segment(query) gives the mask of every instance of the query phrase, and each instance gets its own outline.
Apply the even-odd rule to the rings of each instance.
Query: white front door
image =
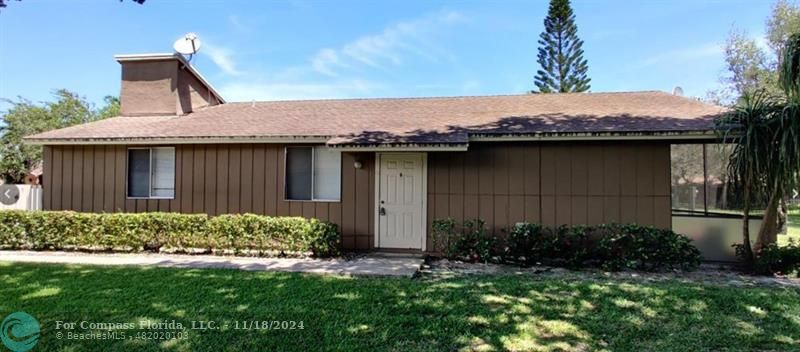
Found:
[[[421,153],[381,153],[380,158],[379,172],[378,221],[379,233],[377,247],[386,248],[409,249],[424,249],[424,231],[425,227],[423,214],[424,194],[424,169],[425,155]]]

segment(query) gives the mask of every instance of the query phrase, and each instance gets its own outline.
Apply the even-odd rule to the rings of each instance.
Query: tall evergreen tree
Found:
[[[536,87],[535,93],[574,92],[584,92],[590,90],[590,80],[587,76],[588,67],[587,62],[583,57],[584,52],[582,48],[583,41],[578,38],[574,15],[569,0],[551,0],[547,17],[543,20],[545,29],[540,35],[538,54],[537,60],[541,67],[534,78]]]

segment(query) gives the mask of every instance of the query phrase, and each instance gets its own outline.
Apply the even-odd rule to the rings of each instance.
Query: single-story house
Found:
[[[681,143],[703,144],[717,141],[712,122],[724,109],[686,97],[655,91],[602,93],[501,95],[495,96],[228,102],[181,56],[176,54],[116,55],[122,67],[121,116],[26,137],[26,142],[44,145],[44,209],[95,212],[121,212],[248,213],[313,217],[340,224],[344,249],[432,251],[430,224],[434,218],[452,217],[457,220],[480,217],[498,237],[516,222],[527,221],[550,225],[569,224],[636,223],[666,228],[676,227],[671,187],[671,145]]]

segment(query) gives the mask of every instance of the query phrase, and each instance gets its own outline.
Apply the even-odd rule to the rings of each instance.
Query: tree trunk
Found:
[[[720,208],[723,209],[728,209],[727,201],[728,185],[728,181],[726,177],[723,177],[722,182],[722,187],[721,204]]]
[[[766,246],[777,242],[777,235],[779,231],[778,222],[778,208],[779,202],[782,197],[782,193],[779,186],[774,188],[770,196],[761,224],[755,246],[755,252],[758,253]]]
[[[744,264],[749,268],[751,268],[754,260],[753,253],[750,241],[749,226],[750,204],[750,178],[748,174],[744,182],[743,213],[743,222],[742,226],[743,232],[743,243],[742,243],[744,252],[743,255]]]
[[[788,210],[786,205],[788,201],[788,196],[784,192],[784,194],[779,203],[778,208],[778,231],[780,232],[786,229],[787,222],[788,218]]]

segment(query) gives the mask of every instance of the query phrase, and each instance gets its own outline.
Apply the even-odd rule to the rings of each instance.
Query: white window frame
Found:
[[[153,149],[172,149],[174,157],[177,158],[175,147],[130,147],[126,149],[125,188],[126,198],[131,200],[142,199],[162,199],[171,200],[175,198],[177,192],[176,175],[177,174],[176,165],[173,168],[173,197],[154,196],[152,195],[153,189]],[[130,196],[129,191],[129,171],[130,163],[129,159],[130,155],[130,150],[149,150],[149,161],[150,167],[148,175],[149,175],[149,179],[148,196],[146,197]],[[176,163],[175,159],[172,163]]]
[[[284,148],[284,156],[283,175],[284,183],[283,185],[284,201],[293,202],[341,202],[342,184],[342,176],[341,153],[340,151],[339,166],[339,171],[340,179],[338,187],[339,187],[339,199],[324,199],[314,198],[315,192],[314,186],[315,184],[314,180],[315,160],[315,151],[318,146],[310,145],[305,145],[301,146],[288,146]],[[311,149],[311,199],[288,199],[286,189],[288,184],[287,181],[287,176],[288,150],[290,148],[307,148]]]

